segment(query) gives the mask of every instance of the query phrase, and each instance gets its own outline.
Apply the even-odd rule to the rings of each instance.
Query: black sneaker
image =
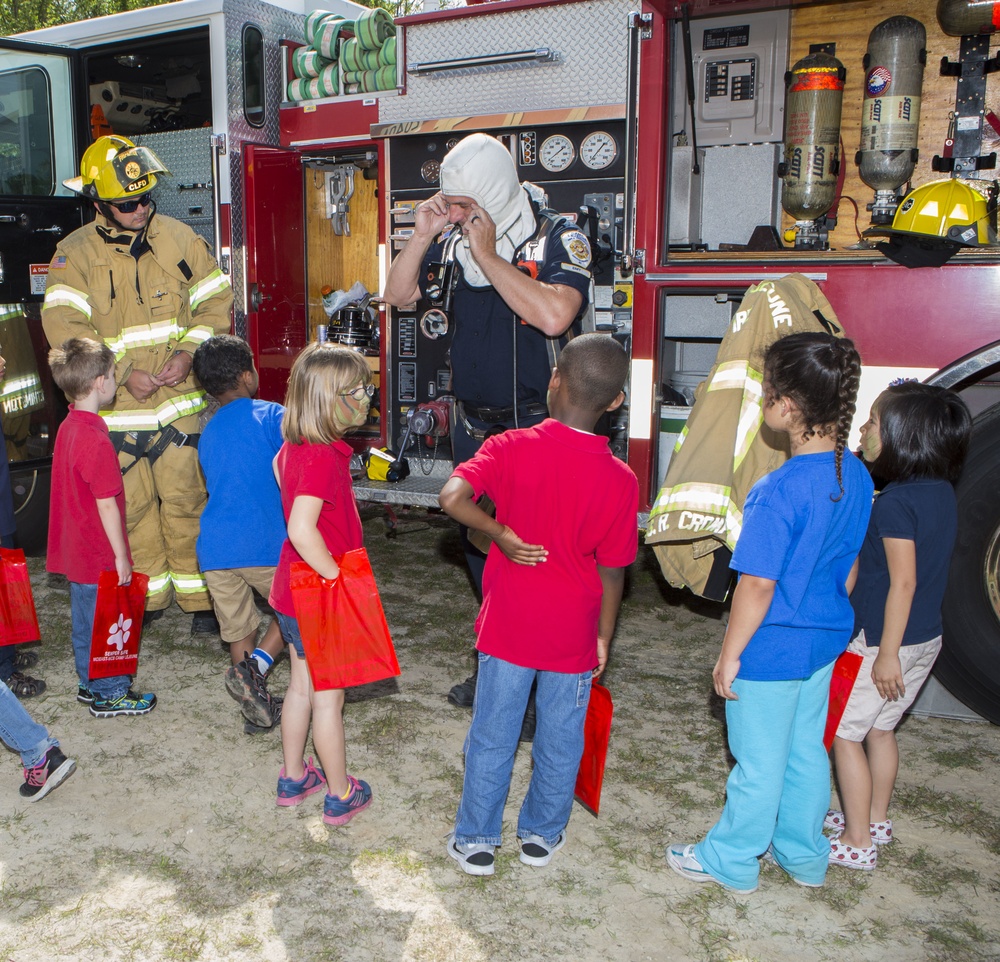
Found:
[[[226,689],[232,697],[240,703],[241,711],[245,719],[257,728],[270,729],[274,723],[273,698],[267,690],[265,677],[260,671],[257,660],[246,652],[244,658],[237,664],[232,666],[227,670],[225,680]]]
[[[89,709],[93,716],[99,718],[108,718],[120,716],[132,716],[145,715],[152,711],[157,702],[155,694],[150,693],[138,694],[129,689],[125,694],[114,700],[104,699],[95,694],[94,700]]]
[[[207,610],[195,612],[192,619],[191,630],[191,635],[216,635],[220,634],[220,624],[212,611]]]
[[[536,837],[526,840],[520,840],[520,861],[525,864],[537,867],[547,866],[555,853],[564,846],[566,838],[564,831],[551,846],[543,840]]]
[[[146,611],[143,616],[143,620],[142,624],[144,629],[148,627],[149,625],[163,617],[164,613],[163,608],[158,610],[150,611]]]
[[[450,690],[448,694],[447,699],[450,703],[458,707],[469,708],[473,706],[475,694],[478,671],[478,669],[463,682],[455,685]]]
[[[39,800],[60,784],[75,770],[76,764],[74,760],[66,757],[58,746],[52,746],[48,750],[41,763],[35,767],[24,769],[25,782],[19,789],[20,795],[32,802]]]
[[[474,876],[490,876],[494,874],[495,866],[495,847],[488,844],[475,844],[467,846],[459,846],[454,839],[454,833],[448,836],[448,845],[447,849],[449,856],[456,860],[465,873]]]
[[[255,735],[275,730],[280,726],[283,702],[283,699],[276,697],[272,697],[272,709],[274,721],[272,725],[268,727],[258,726],[245,719],[243,723],[243,729],[245,734]]]
[[[89,705],[93,703],[96,697],[93,691],[82,685],[78,685],[77,701],[83,704]]]
[[[33,668],[37,665],[39,658],[38,651],[21,648],[17,648],[14,654],[13,665],[14,671],[25,671]]]

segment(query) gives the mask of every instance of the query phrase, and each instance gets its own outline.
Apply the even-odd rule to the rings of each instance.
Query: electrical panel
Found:
[[[694,125],[698,148],[722,145],[775,142],[782,140],[783,128],[784,75],[787,68],[789,40],[789,11],[780,11],[690,21],[692,62],[694,81]],[[675,20],[673,37],[674,93],[672,108],[673,131],[686,131],[690,144],[692,122],[687,92],[682,22]]]

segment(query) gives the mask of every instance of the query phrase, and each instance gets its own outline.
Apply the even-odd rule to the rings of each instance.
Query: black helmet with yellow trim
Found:
[[[116,135],[106,135],[99,138],[87,148],[82,158],[80,176],[64,181],[65,186],[91,200],[114,202],[142,195],[156,186],[158,173],[170,173],[152,150],[143,146],[136,146],[130,139]]]
[[[966,180],[951,178],[927,183],[912,190],[899,205],[890,227],[872,227],[864,232],[864,237],[887,236],[888,240],[875,244],[886,256],[907,267],[940,266],[961,249],[991,246],[997,242],[996,231],[990,220],[996,209],[996,181],[992,185],[990,199]]]

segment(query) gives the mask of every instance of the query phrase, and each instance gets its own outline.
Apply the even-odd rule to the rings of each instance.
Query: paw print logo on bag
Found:
[[[110,627],[107,640],[107,648],[114,646],[119,653],[120,653],[128,641],[131,633],[132,619],[127,618],[123,615],[119,615],[117,621]]]

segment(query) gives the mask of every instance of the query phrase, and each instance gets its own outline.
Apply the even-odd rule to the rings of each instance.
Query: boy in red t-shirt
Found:
[[[457,467],[440,494],[441,507],[454,519],[493,538],[484,573],[484,601],[476,623],[479,672],[472,721],[465,745],[466,764],[463,791],[447,852],[468,875],[491,875],[521,725],[532,684],[536,683],[537,726],[532,751],[534,765],[530,785],[518,818],[521,862],[543,867],[564,843],[583,746],[583,731],[592,680],[604,670],[623,592],[624,568],[634,560],[637,548],[638,485],[632,470],[611,454],[606,439],[593,433],[600,415],[623,404],[628,355],[609,335],[589,334],[574,338],[561,353],[547,390],[550,418],[535,427],[510,431],[486,440],[476,456]],[[481,510],[475,502],[485,493],[497,504],[496,520]]]
[[[71,403],[68,416],[58,429],[53,456],[47,560],[47,571],[66,575],[70,585],[73,648],[79,680],[77,700],[90,706],[90,713],[98,718],[148,714],[157,702],[153,693],[137,694],[130,689],[130,676],[91,679],[89,673],[91,638],[96,607],[98,577],[102,570],[116,570],[120,586],[131,583],[132,563],[126,530],[124,487],[117,457],[106,425],[99,412],[115,399],[115,356],[109,347],[89,338],[72,338],[50,351],[49,360],[53,378]]]

